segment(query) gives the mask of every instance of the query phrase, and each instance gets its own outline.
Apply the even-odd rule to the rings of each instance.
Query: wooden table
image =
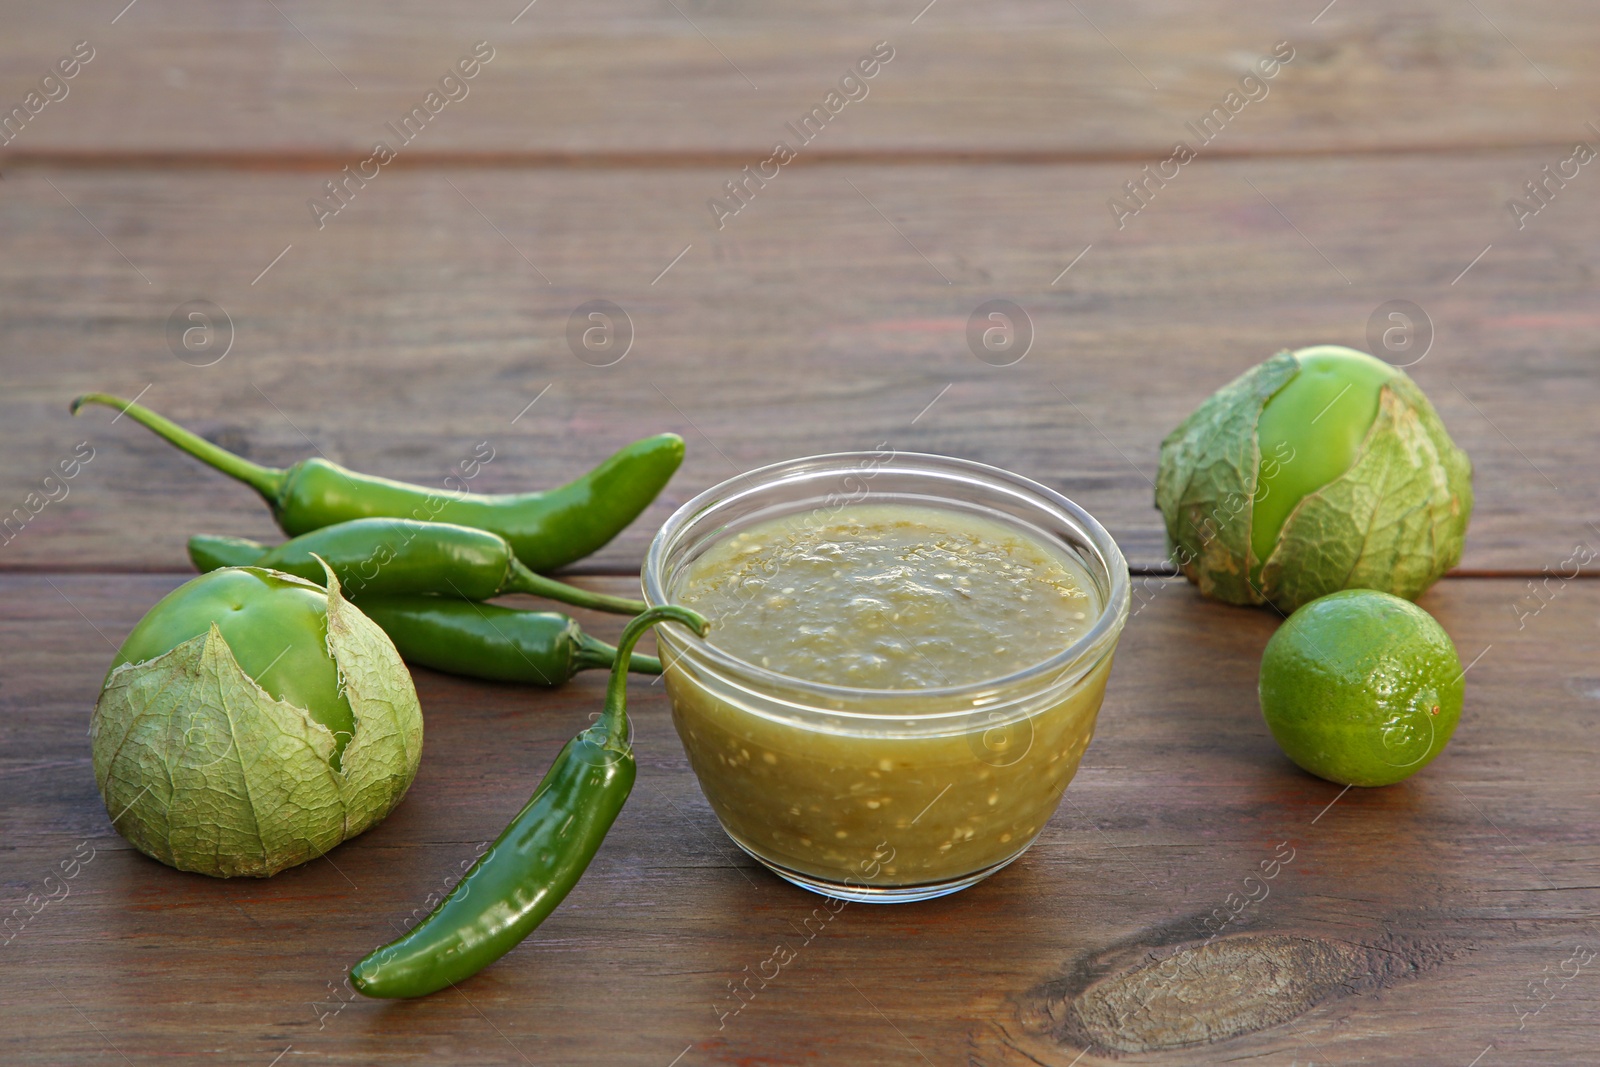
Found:
[[[1582,0],[1364,3],[812,3],[401,3],[365,5],[6,3],[0,11],[0,105],[25,107],[0,150],[0,515],[27,508],[0,548],[0,873],[9,910],[73,856],[93,859],[0,950],[0,1058],[9,1063],[957,1064],[1226,1063],[1568,1064],[1594,1061],[1600,1044],[1595,763],[1597,583],[1551,577],[1579,546],[1599,546],[1596,167],[1569,163],[1576,142],[1600,147],[1600,25]],[[70,397],[95,388],[133,396],[264,463],[317,453],[357,468],[432,484],[486,440],[485,490],[553,484],[642,433],[675,429],[690,441],[684,470],[638,524],[574,572],[595,589],[629,590],[651,532],[685,498],[734,472],[799,454],[887,446],[987,460],[1059,487],[1107,522],[1142,577],[1096,737],[1058,815],[1024,859],[990,881],[943,902],[833,912],[749,863],[721,834],[686,765],[658,686],[635,689],[640,785],[589,874],[557,914],[513,955],[457,990],[417,1003],[368,1003],[341,986],[349,963],[402,927],[502,825],[602,693],[594,675],[552,694],[415,672],[427,720],[426,760],[407,800],[384,824],[319,861],[264,882],[221,882],[172,872],[133,852],[112,830],[95,788],[83,730],[111,651],[153,601],[184,580],[187,533],[274,534],[257,500],[102,408],[69,418]],[[1425,314],[1432,345],[1411,369],[1475,464],[1478,504],[1461,569],[1423,597],[1471,664],[1463,725],[1443,757],[1405,785],[1345,793],[1288,765],[1262,726],[1254,678],[1275,615],[1210,604],[1167,577],[1151,488],[1158,439],[1210,390],[1279,347],[1331,341],[1366,348],[1381,307],[1403,299]],[[969,319],[991,298],[1025,308],[1033,342],[1021,361],[968,349]],[[625,309],[632,345],[620,362],[568,344],[573,310],[603,298]],[[1289,854],[1264,899],[1204,949],[1200,923],[1266,861]],[[815,106],[827,124],[764,184],[746,178]],[[894,53],[844,106],[831,113],[826,96],[879,41]],[[783,944],[796,958],[745,1001],[731,993]],[[81,443],[93,456],[62,493],[43,479]],[[1280,42],[1294,53],[1269,82],[1239,79]],[[493,54],[467,82],[439,82],[481,40]],[[1142,982],[1133,968],[1176,955],[1180,981]],[[83,40],[73,78],[26,97]],[[380,138],[395,154],[351,181]],[[1162,169],[1181,138],[1197,158]],[[1185,126],[1213,115],[1209,143]]]

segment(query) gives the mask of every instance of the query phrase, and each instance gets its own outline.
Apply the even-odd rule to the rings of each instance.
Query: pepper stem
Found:
[[[535,573],[519,560],[513,558],[509,577],[502,591],[506,593],[517,592],[540,596],[557,602],[604,612],[627,615],[639,615],[649,607],[642,601],[592,592]]]
[[[649,608],[628,623],[618,642],[616,656],[608,683],[603,714],[599,724],[605,731],[605,745],[609,748],[623,748],[627,745],[626,688],[630,662],[634,646],[645,631],[660,622],[669,621],[684,625],[703,637],[711,625],[704,617],[689,609],[676,605],[662,605]]]
[[[256,464],[207,441],[195,433],[138,404],[105,393],[89,393],[77,397],[71,404],[71,413],[76,415],[83,405],[93,403],[116,408],[177,447],[219,471],[253,488],[274,506],[285,476],[285,471]]]
[[[575,670],[604,669],[609,670],[616,661],[617,651],[616,647],[586,633],[580,633],[575,658]],[[657,657],[636,653],[631,658],[629,669],[632,673],[658,675],[662,673],[662,663]]]

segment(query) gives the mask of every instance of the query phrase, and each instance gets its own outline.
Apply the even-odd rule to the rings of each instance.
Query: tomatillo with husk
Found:
[[[311,859],[378,823],[400,801],[418,771],[423,721],[412,679],[389,637],[343,596],[332,570],[326,572],[327,588],[268,568],[222,569],[193,579],[163,598],[128,635],[112,664],[91,718],[90,735],[96,781],[115,828],[141,852],[178,869],[221,877],[266,876]]]
[[[1358,350],[1326,345],[1281,352],[1230,382],[1207,399],[1163,441],[1155,498],[1165,520],[1169,550],[1180,569],[1205,595],[1234,604],[1271,604],[1286,614],[1316,598],[1347,588],[1370,588],[1413,600],[1459,561],[1473,502],[1471,461],[1453,441],[1423,391],[1401,370]]]

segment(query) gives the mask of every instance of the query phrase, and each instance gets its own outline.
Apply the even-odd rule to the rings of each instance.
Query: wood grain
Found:
[[[719,231],[704,206],[728,171],[414,171],[383,174],[319,231],[305,208],[314,174],[21,171],[6,180],[0,206],[6,385],[0,401],[0,515],[12,512],[80,441],[95,451],[65,499],[46,505],[0,552],[0,568],[180,569],[189,532],[274,535],[257,499],[102,408],[71,420],[65,407],[75,393],[96,388],[133,396],[264,463],[286,464],[316,451],[361,470],[437,485],[482,440],[496,451],[476,486],[503,491],[552,485],[586,468],[629,439],[670,428],[688,439],[689,459],[660,501],[588,567],[634,571],[652,532],[683,499],[742,470],[805,454],[887,446],[981,459],[1057,486],[1105,521],[1136,566],[1161,566],[1166,551],[1151,488],[1159,439],[1213,389],[1278,348],[1329,341],[1367,347],[1369,318],[1387,300],[1411,300],[1427,311],[1436,335],[1428,356],[1411,369],[1476,465],[1477,502],[1464,567],[1538,575],[1593,539],[1598,475],[1585,428],[1599,404],[1593,291],[1600,226],[1582,176],[1518,230],[1504,201],[1554,156],[1538,151],[1440,157],[1194,161],[1119,231],[1105,207],[1132,165],[821,167],[783,174]],[[1033,349],[1013,367],[980,362],[965,337],[976,307],[995,296],[1018,301],[1034,324]],[[565,335],[575,308],[600,297],[625,307],[636,338],[625,360],[603,368],[577,360]],[[205,298],[231,316],[233,349],[212,367],[176,359],[167,330],[176,308]]]
[[[423,768],[404,804],[382,825],[317,862],[265,881],[224,882],[176,873],[135,854],[111,831],[90,772],[84,726],[111,648],[178,575],[0,575],[0,877],[9,911],[82,843],[96,850],[64,899],[47,906],[0,953],[0,1058],[9,1063],[165,1062],[199,1056],[241,1063],[558,1063],[630,1065],[775,1063],[1093,1064],[1112,1061],[1028,1023],[1038,992],[1091,973],[1101,981],[1195,941],[1200,924],[1283,841],[1295,851],[1264,899],[1233,922],[1212,949],[1299,939],[1335,949],[1348,989],[1307,1001],[1295,1017],[1175,1052],[1126,1053],[1116,1063],[1467,1062],[1565,1064],[1588,1058],[1597,1021],[1594,963],[1559,981],[1575,946],[1600,947],[1593,921],[1600,864],[1590,819],[1600,678],[1592,659],[1600,584],[1578,579],[1518,628],[1519,581],[1447,579],[1423,598],[1471,664],[1463,722],[1449,750],[1403,785],[1347,792],[1298,772],[1279,755],[1255,709],[1256,664],[1275,617],[1203,602],[1179,581],[1150,582],[1122,642],[1097,735],[1056,819],[1017,865],[946,901],[882,908],[850,905],[803,930],[822,902],[755,869],[721,836],[673,736],[660,687],[633,687],[640,784],[586,879],[529,942],[460,989],[414,1004],[352,1000],[337,988],[348,963],[395,932],[519,806],[541,769],[600,702],[601,677],[589,674],[553,694],[416,672],[428,726]],[[728,984],[755,972],[781,942],[797,957],[733,1015]],[[1391,982],[1382,975],[1410,953],[1428,964]],[[1529,984],[1555,975],[1541,1001],[1527,1002]],[[615,637],[616,620],[588,618],[598,634]],[[617,579],[589,583],[620,593]]]
[[[1350,996],[1375,993],[1395,983],[1424,975],[1448,960],[1451,949],[1409,937],[1382,936],[1365,943],[1339,938],[1234,933],[1173,946],[1140,944],[1118,946],[1122,953],[1103,953],[1063,980],[1043,983],[1020,999],[1020,1030],[1047,1045],[1075,1047],[1107,1057],[1185,1049],[1224,1042],[1287,1024],[1314,1008]],[[1257,873],[1258,892],[1271,890]],[[1116,955],[1123,956],[1120,969],[1110,966]],[[1293,858],[1294,851],[1273,854]]]
[[[1580,136],[1600,79],[1591,57],[1600,46],[1600,29],[1583,0],[1546,0],[1536,5],[1409,0],[1376,5],[1186,3],[1173,0],[1065,5],[1036,0],[967,4],[913,2],[777,4],[695,0],[534,5],[473,0],[443,11],[422,2],[330,7],[291,0],[239,9],[183,0],[116,13],[88,3],[7,4],[0,13],[0,101],[17,102],[73,43],[87,38],[98,51],[64,100],[47,106],[8,149],[12,159],[156,152],[276,165],[283,152],[356,155],[415,105],[474,41],[488,40],[497,52],[464,99],[447,106],[414,147],[416,154],[541,160],[711,152],[764,156],[789,122],[813,107],[876,41],[890,41],[896,58],[828,130],[822,151],[872,154],[956,150],[1047,158],[1163,153],[1280,40],[1296,49],[1293,62],[1228,130],[1221,151],[1258,153],[1425,149],[1567,143]]]
[[[556,1063],[666,1067],[856,1063],[989,1067],[1275,1063],[1570,1064],[1594,1059],[1600,866],[1593,821],[1600,582],[1550,576],[1596,539],[1594,290],[1600,234],[1587,166],[1520,226],[1506,205],[1598,131],[1600,25],[1582,0],[1233,5],[1172,0],[788,5],[707,0],[348,5],[0,3],[0,110],[18,103],[79,39],[97,55],[0,153],[0,600],[0,916],[26,916],[75,857],[94,857],[0,949],[0,1061],[7,1063]],[[102,408],[69,418],[70,397],[92,388],[134,395],[256,461],[283,465],[316,451],[361,470],[437,485],[483,441],[496,451],[474,488],[520,490],[565,480],[632,438],[671,428],[689,440],[685,469],[632,529],[581,566],[588,587],[626,594],[652,532],[688,496],[743,469],[808,453],[886,447],[973,457],[1049,482],[1104,520],[1137,568],[1161,568],[1165,549],[1150,487],[1159,438],[1217,385],[1281,347],[1332,341],[1366,348],[1374,309],[1396,299],[1422,306],[1436,337],[1414,374],[1476,465],[1477,507],[1463,568],[1423,597],[1470,664],[1463,726],[1436,764],[1397,787],[1344,792],[1289,765],[1259,719],[1255,672],[1276,615],[1204,602],[1182,581],[1141,576],[1095,740],[1055,819],[1017,864],[952,899],[890,908],[830,905],[760,871],[722,835],[677,744],[661,686],[632,687],[640,782],[584,882],[529,942],[460,988],[414,1004],[366,1002],[342,985],[348,965],[416,920],[515,812],[556,751],[600,707],[602,675],[549,692],[415,671],[428,731],[420,777],[388,821],[321,860],[265,881],[221,882],[167,870],[115,835],[93,781],[84,729],[111,651],[152,603],[185,578],[184,538],[197,531],[275,537],[260,501]],[[496,49],[480,76],[319,228],[308,206],[479,39]],[[824,131],[720,227],[707,202],[752,165],[879,39],[896,57]],[[1280,39],[1296,57],[1198,156],[1118,220],[1111,206]],[[977,305],[1001,297],[1027,310],[1034,346],[1010,367],[975,357],[965,336]],[[581,360],[566,340],[573,309],[600,298],[627,310],[635,343],[615,366]],[[227,316],[227,357],[174,347],[174,312],[202,299]],[[1265,899],[1212,926],[1286,848]],[[583,615],[593,633],[614,640],[618,619]],[[777,945],[795,958],[766,980]]]

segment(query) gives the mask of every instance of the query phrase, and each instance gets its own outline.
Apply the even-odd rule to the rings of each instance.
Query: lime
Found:
[[[1447,744],[1460,718],[1464,689],[1463,669],[1451,638],[1431,615],[1411,602],[1376,590],[1352,589],[1321,597],[1296,610],[1267,643],[1260,668],[1259,699],[1268,727],[1285,754],[1304,770],[1335,783],[1370,787],[1398,783],[1428,764]]]

